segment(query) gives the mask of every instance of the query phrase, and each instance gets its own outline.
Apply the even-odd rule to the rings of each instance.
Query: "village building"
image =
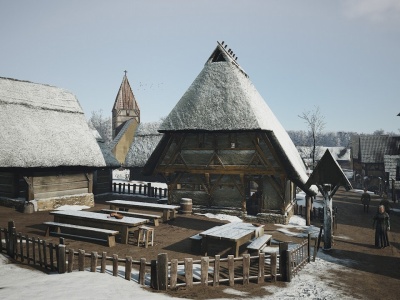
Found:
[[[0,78],[0,141],[0,197],[4,204],[16,199],[26,203],[34,204],[37,210],[50,210],[65,204],[94,205],[93,186],[93,173],[96,169],[105,167],[106,163],[99,146],[89,128],[82,109],[77,99],[71,92],[57,87],[25,81],[7,78]]]
[[[360,188],[366,188],[377,193],[386,193],[390,192],[394,171],[394,165],[397,165],[397,157],[400,153],[400,136],[378,135],[353,135],[351,141],[351,154],[354,173],[355,187]]]
[[[164,135],[144,167],[145,175],[160,174],[164,176],[168,185],[168,202],[177,204],[184,198],[191,198],[194,207],[243,215],[253,215],[261,222],[270,222],[287,223],[293,212],[293,207],[297,186],[311,196],[316,190],[304,186],[308,178],[304,164],[295,146],[287,133],[251,82],[248,75],[237,63],[237,57],[220,42],[205,64],[203,69],[157,130]]]
[[[351,160],[351,153],[350,148],[342,147],[333,147],[317,146],[315,153],[315,162],[318,162],[322,157],[328,149],[332,156],[341,168],[343,171],[352,169]],[[310,167],[312,166],[312,153],[313,147],[309,146],[296,146],[297,150],[298,150],[301,157],[307,166]]]
[[[113,140],[110,146],[113,154],[118,161],[123,165],[129,149],[133,141],[136,130],[140,122],[140,109],[130,86],[125,70],[125,74],[124,76],[116,97],[112,111],[112,138]]]

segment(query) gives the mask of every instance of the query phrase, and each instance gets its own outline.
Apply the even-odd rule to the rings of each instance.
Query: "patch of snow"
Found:
[[[207,213],[203,214],[199,213],[194,213],[197,215],[202,215],[206,217],[211,218],[227,221],[232,222],[230,223],[237,222],[243,222],[243,220],[236,216],[234,216],[223,214],[217,214]]]
[[[61,206],[55,209],[56,210],[63,210],[61,211],[68,210],[72,210],[79,211],[84,209],[88,209],[90,208],[89,206],[79,205],[65,205]]]

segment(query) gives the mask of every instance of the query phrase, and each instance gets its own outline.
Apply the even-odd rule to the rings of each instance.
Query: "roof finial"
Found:
[[[125,77],[128,71],[126,69],[125,71],[124,69]]]

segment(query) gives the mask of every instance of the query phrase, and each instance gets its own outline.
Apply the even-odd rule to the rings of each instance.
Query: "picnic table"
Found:
[[[162,216],[163,218],[163,222],[165,222],[176,217],[177,211],[180,207],[179,205],[173,205],[153,203],[135,201],[119,200],[110,200],[105,202],[110,204],[110,210],[123,209],[133,209],[137,210],[156,211],[160,211],[164,214]]]
[[[78,211],[68,210],[64,211],[53,211],[49,213],[54,216],[54,222],[73,224],[75,225],[88,226],[105,229],[116,230],[120,232],[121,236],[121,243],[126,244],[128,243],[128,236],[129,232],[134,230],[141,225],[149,222],[149,220],[147,219],[131,217],[123,217],[122,219],[118,219],[111,217],[107,214],[84,211]]]
[[[248,223],[238,222],[229,223],[219,226],[214,227],[200,233],[198,234],[202,237],[202,241],[201,245],[202,249],[202,253],[207,254],[213,246],[218,245],[225,245],[229,246],[233,250],[235,257],[239,257],[239,250],[240,246],[246,243],[256,236],[256,232],[260,227]]]

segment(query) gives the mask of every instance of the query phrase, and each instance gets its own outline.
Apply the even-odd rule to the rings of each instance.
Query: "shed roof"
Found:
[[[0,167],[7,168],[32,168],[57,167],[64,166],[69,167],[73,166],[102,167],[106,164],[100,149],[88,126],[82,109],[76,97],[70,92],[64,89],[48,85],[0,77],[0,141]]]

